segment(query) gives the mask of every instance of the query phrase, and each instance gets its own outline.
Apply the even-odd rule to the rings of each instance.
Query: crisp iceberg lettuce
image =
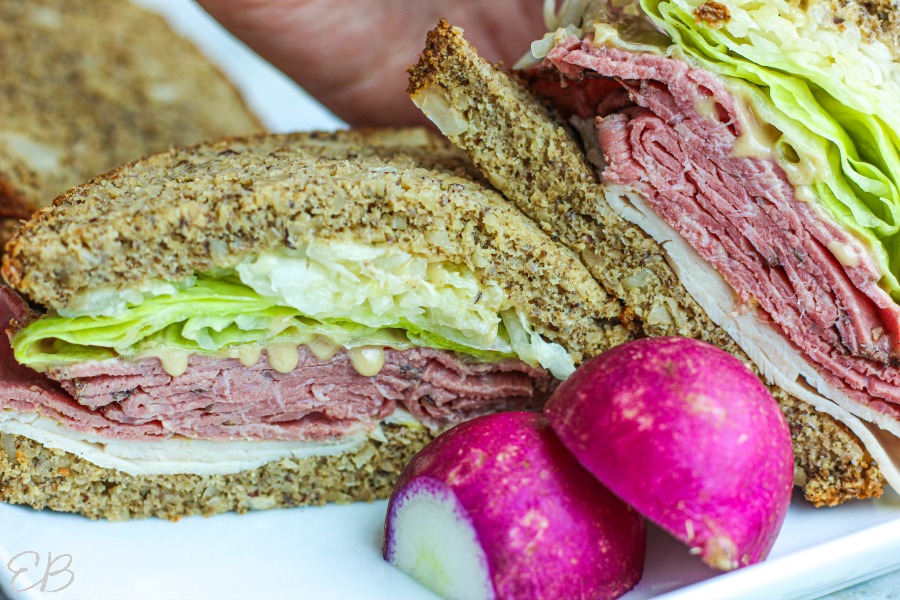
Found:
[[[781,133],[776,156],[795,185],[809,187],[833,219],[869,245],[884,275],[880,285],[896,299],[900,300],[900,132],[900,88],[897,71],[886,48],[875,42],[859,44],[858,32],[848,27],[844,33],[820,25],[811,14],[784,0],[769,2],[738,0],[728,4],[730,19],[716,27],[696,20],[693,13],[704,0],[641,0],[640,5],[649,17],[670,36],[679,49],[707,69],[725,77],[760,121],[770,124]]]
[[[561,346],[544,341],[522,315],[506,306],[501,288],[481,284],[472,272],[449,263],[434,262],[387,247],[313,242],[305,248],[255,257],[230,270],[201,274],[175,286],[156,286],[160,294],[143,293],[138,304],[117,301],[107,290],[99,293],[100,302],[88,295],[80,299],[81,308],[93,307],[102,314],[45,315],[18,332],[12,342],[17,361],[40,370],[67,363],[110,358],[152,356],[171,349],[215,355],[242,345],[278,342],[305,344],[318,337],[344,348],[374,345],[403,349],[419,345],[451,350],[485,362],[515,356],[532,365],[548,368],[556,377],[565,378],[575,369],[571,358]],[[104,314],[121,304],[114,314]]]

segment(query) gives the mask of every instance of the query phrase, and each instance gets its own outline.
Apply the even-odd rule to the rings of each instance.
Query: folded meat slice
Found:
[[[900,371],[897,367],[900,336],[900,308],[878,284],[881,274],[869,250],[819,209],[798,198],[782,167],[767,153],[748,151],[760,144],[738,102],[720,78],[677,59],[603,46],[573,37],[551,51],[544,62],[576,83],[560,93],[566,107],[582,118],[592,118],[605,165],[601,174],[606,181],[639,191],[653,211],[674,229],[724,277],[746,307],[756,307],[762,320],[772,323],[830,382],[854,400],[880,412],[897,416],[900,403]],[[539,91],[554,94],[545,80]]]
[[[556,382],[546,370],[533,368],[514,358],[491,363],[472,363],[449,351],[418,347],[402,351],[386,349],[384,367],[371,378],[358,373],[345,350],[324,361],[319,359],[303,345],[296,369],[284,374],[272,368],[264,351],[257,363],[247,368],[237,359],[197,355],[190,357],[187,370],[176,378],[168,375],[156,357],[131,362],[121,359],[86,362],[52,370],[45,376],[15,363],[7,336],[0,336],[0,407],[52,417],[70,429],[119,439],[152,440],[177,435],[204,440],[280,440],[319,441],[373,428],[401,406],[427,426],[443,427],[489,412],[540,408]],[[29,307],[8,288],[0,288],[0,322],[3,330],[11,319],[28,319]]]

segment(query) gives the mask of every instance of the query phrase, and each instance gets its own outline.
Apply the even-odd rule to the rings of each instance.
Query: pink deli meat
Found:
[[[781,331],[827,379],[857,401],[894,416],[900,415],[900,309],[878,284],[881,274],[870,253],[861,242],[795,196],[794,188],[775,159],[735,156],[735,144],[744,132],[734,98],[717,76],[675,59],[601,46],[572,37],[549,53],[545,62],[569,80],[563,87],[541,76],[533,76],[537,91],[562,99],[561,110],[593,120],[606,165],[602,173],[604,180],[640,191],[652,209],[687,240],[727,281],[746,305],[757,306],[761,317]],[[847,246],[860,258],[851,265],[840,263],[829,249],[835,245]],[[701,114],[697,106],[712,107]]]
[[[0,407],[35,413],[52,418],[72,430],[120,439],[151,440],[177,435],[208,440],[322,440],[371,429],[401,406],[426,425],[440,427],[492,412],[540,408],[556,384],[549,374],[512,358],[494,363],[467,363],[451,351],[417,348],[401,351],[385,349],[385,365],[377,375],[368,378],[356,372],[344,350],[323,362],[301,345],[299,366],[287,374],[271,369],[265,353],[253,367],[244,367],[237,359],[191,356],[186,373],[177,377],[169,376],[155,357],[132,362],[119,359],[81,363],[51,371],[46,376],[16,363],[6,335],[0,335]],[[12,320],[21,321],[32,318],[29,308],[10,288],[0,287],[0,331]]]

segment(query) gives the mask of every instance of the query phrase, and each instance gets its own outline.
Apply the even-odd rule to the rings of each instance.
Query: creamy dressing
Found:
[[[300,357],[299,345],[305,345],[317,359],[324,362],[330,360],[344,347],[323,335],[318,335],[302,344],[290,342],[273,342],[263,345],[252,343],[231,347],[217,355],[238,359],[242,366],[249,368],[258,363],[264,350],[268,359],[269,366],[276,371],[284,374],[292,372],[298,366]],[[348,347],[347,353],[352,365],[357,372],[366,377],[377,375],[385,365],[385,348],[377,346]],[[187,370],[191,352],[178,348],[156,348],[139,356],[157,358],[164,371],[172,377],[181,377]]]
[[[795,198],[799,201],[814,206],[818,206],[818,199],[814,191],[810,186],[804,185],[798,185],[800,186],[795,186],[794,191]]]
[[[740,126],[741,133],[734,142],[731,153],[734,158],[774,159],[784,172],[791,184],[796,188],[806,188],[807,198],[816,199],[808,186],[825,179],[828,168],[824,156],[805,155],[800,157],[780,130],[758,117],[752,107],[750,99],[740,89],[731,88],[735,101],[735,110]],[[697,101],[694,106],[700,114],[708,118],[718,118],[706,114],[709,109],[703,106],[704,101]]]
[[[358,373],[367,377],[377,375],[383,367],[385,362],[385,354],[383,348],[371,346],[364,346],[349,349],[348,354],[351,363]]]
[[[835,241],[830,241],[827,246],[828,249],[843,266],[854,268],[859,266],[861,262],[861,258],[856,251],[851,245],[842,243]]]
[[[825,179],[828,168],[824,161],[823,157],[814,157],[807,155],[803,159],[793,160],[789,160],[784,157],[780,157],[778,163],[784,171],[790,182],[796,187],[807,187],[813,184],[817,181],[821,181]]]
[[[706,120],[715,121],[719,121],[719,114],[718,110],[719,104],[713,95],[702,98],[698,98],[694,100],[694,108],[697,113]]]
[[[305,344],[315,357],[322,361],[329,360],[343,347],[324,335],[316,335]]]
[[[267,356],[269,364],[273,369],[281,373],[289,373],[295,369],[299,363],[299,350],[297,345],[290,343],[270,343],[265,346]]]
[[[157,348],[146,355],[157,358],[165,372],[172,377],[179,377],[187,371],[190,353],[186,350],[177,348]]]
[[[250,368],[261,360],[262,347],[256,344],[244,344],[236,347],[232,349],[232,353],[233,357],[238,359],[242,366]]]
[[[737,111],[740,116],[741,126],[741,133],[734,142],[731,155],[736,158],[748,158],[765,159],[772,158],[774,145],[781,138],[781,133],[771,125],[758,123],[751,109],[747,108],[743,111]]]

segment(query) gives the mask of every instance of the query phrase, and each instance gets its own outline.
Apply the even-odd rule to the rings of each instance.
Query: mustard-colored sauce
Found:
[[[182,375],[186,372],[188,365],[189,351],[175,348],[168,348],[166,349],[159,349],[153,352],[152,356],[158,358],[162,367],[167,374],[174,378]]]
[[[256,344],[248,344],[232,347],[227,352],[228,358],[237,358],[242,365],[249,368],[258,363],[264,349],[267,355],[269,366],[280,373],[289,373],[299,365],[300,351],[296,343],[288,342],[274,342],[263,346]],[[363,346],[346,350],[353,368],[362,375],[368,377],[377,375],[385,364],[385,352],[383,347],[373,346]],[[166,373],[172,377],[179,377],[187,371],[190,351],[175,348],[160,348],[147,355],[157,358]],[[343,347],[327,337],[318,335],[305,343],[313,355],[321,361],[331,360]]]
[[[317,335],[307,342],[306,345],[315,357],[323,361],[330,360],[342,347],[327,337],[321,335]]]
[[[261,356],[262,348],[255,344],[239,345],[235,350],[235,354],[241,364],[245,367],[250,367],[256,364],[260,360]]]
[[[354,368],[363,376],[370,377],[378,374],[383,367],[385,362],[385,353],[383,347],[366,346],[354,348],[348,350],[348,355]]]
[[[288,373],[294,370],[297,366],[299,362],[299,350],[295,344],[287,343],[272,343],[265,346],[269,364],[274,370],[283,373]]]
[[[827,248],[833,254],[840,264],[847,267],[854,268],[860,266],[860,257],[852,246],[835,241],[833,241],[828,243]]]

